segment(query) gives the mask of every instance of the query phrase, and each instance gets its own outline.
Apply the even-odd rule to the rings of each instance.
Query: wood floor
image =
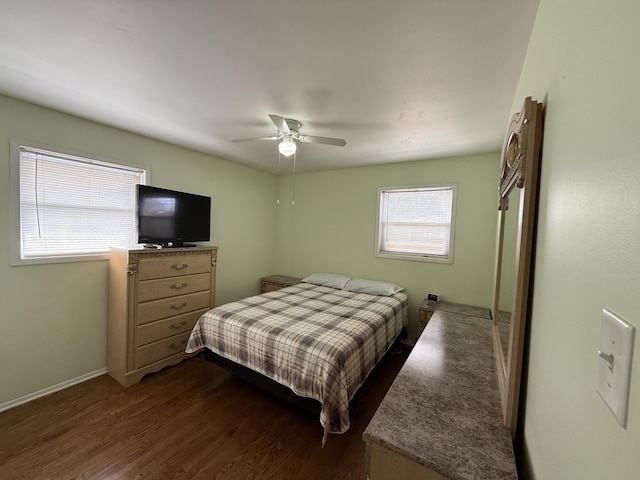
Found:
[[[146,377],[141,383],[125,389],[105,375],[0,414],[0,479],[56,480],[79,479],[121,480],[140,479],[360,479],[365,479],[365,450],[362,433],[408,355],[406,346],[402,353],[385,357],[353,399],[350,409],[351,429],[343,435],[329,435],[325,448],[321,448],[322,430],[317,419],[231,376],[223,370],[207,362],[199,355],[176,366]]]

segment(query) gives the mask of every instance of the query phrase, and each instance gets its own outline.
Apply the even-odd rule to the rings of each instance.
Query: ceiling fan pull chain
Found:
[[[279,152],[278,155],[278,171],[280,171],[281,165],[281,160],[282,156]],[[280,190],[278,187],[278,193],[277,204],[280,204],[279,193],[280,195]]]
[[[293,175],[292,194],[292,205],[295,205],[295,176],[296,162],[296,158],[297,156],[295,152],[293,155]]]

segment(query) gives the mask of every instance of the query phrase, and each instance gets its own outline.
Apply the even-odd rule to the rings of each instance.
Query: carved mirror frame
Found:
[[[537,200],[537,193],[540,151],[542,135],[542,105],[528,97],[524,101],[522,109],[511,118],[503,150],[499,189],[499,221],[494,299],[492,311],[493,325],[493,342],[505,425],[509,428],[514,439],[517,425],[524,342],[528,319],[532,256]],[[507,215],[518,215],[515,251],[515,272],[509,324],[508,344],[506,350],[501,338],[501,327],[504,335],[504,325],[500,325],[499,306],[502,268],[506,259],[502,258],[505,247],[505,224]],[[509,210],[509,197],[514,194],[520,195],[517,212]]]

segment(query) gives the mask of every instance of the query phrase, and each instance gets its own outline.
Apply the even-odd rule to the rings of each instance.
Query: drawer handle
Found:
[[[179,290],[183,288],[188,286],[188,283],[183,283],[179,284],[173,284],[169,287],[172,289]]]
[[[185,340],[181,340],[179,344],[172,343],[167,347],[173,349],[181,348],[188,342]]]
[[[187,304],[186,302],[182,302],[182,303],[178,305],[174,304],[170,305],[169,309],[178,310],[186,306],[187,306]]]
[[[187,324],[187,322],[185,321],[181,321],[180,323],[176,323],[169,326],[170,329],[176,329],[176,330],[181,328]]]
[[[182,264],[174,264],[169,268],[176,270],[182,270],[188,267],[188,264],[184,263]]]

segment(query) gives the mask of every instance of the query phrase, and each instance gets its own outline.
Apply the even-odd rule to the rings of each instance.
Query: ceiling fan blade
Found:
[[[297,138],[301,141],[306,143],[327,144],[325,145],[341,146],[341,147],[346,145],[346,140],[342,139],[333,138],[327,137],[323,137],[307,135],[301,135]]]
[[[265,140],[277,140],[281,137],[279,136],[265,136],[261,137],[252,137],[248,138],[232,139],[231,142],[244,142],[248,141]]]
[[[287,123],[285,118],[278,115],[273,114],[269,114],[269,116],[275,125],[278,130],[284,132],[289,133],[290,129]]]

